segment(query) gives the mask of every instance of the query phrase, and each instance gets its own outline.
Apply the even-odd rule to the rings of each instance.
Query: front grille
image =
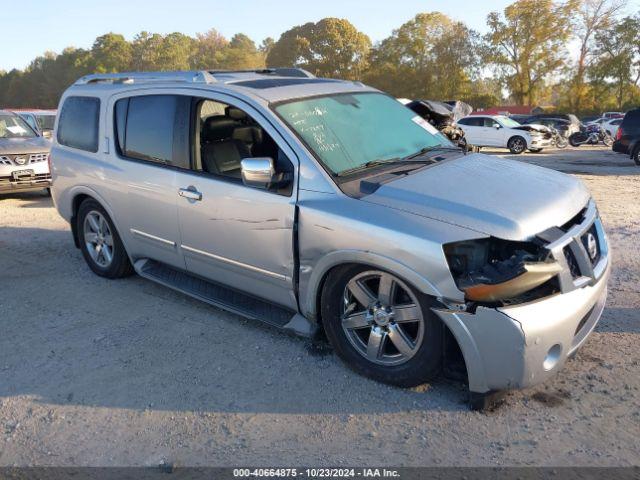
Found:
[[[47,161],[48,159],[49,154],[47,153],[39,153],[37,154],[30,154],[29,159],[29,164],[30,164]]]
[[[30,177],[17,180],[13,179],[13,177],[9,176],[4,176],[0,177],[0,187],[8,187],[13,186],[28,185],[32,184],[46,181],[51,180],[51,174],[36,174]]]
[[[590,261],[593,267],[597,264],[599,260],[601,255],[599,243],[598,233],[594,223],[589,229],[581,238],[582,243],[587,252]]]
[[[48,161],[49,153],[44,153],[19,154],[15,155],[6,155],[0,156],[0,164],[5,165],[11,165],[20,166],[42,162]],[[16,162],[16,158],[21,158],[24,160],[20,163]]]
[[[572,251],[570,246],[568,246],[563,249],[564,253],[571,275],[574,279],[581,276],[581,272],[576,258]]]

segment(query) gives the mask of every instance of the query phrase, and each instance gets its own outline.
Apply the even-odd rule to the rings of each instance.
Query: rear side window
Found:
[[[60,114],[57,137],[58,143],[69,147],[95,153],[98,151],[98,140],[99,136],[98,131],[100,104],[100,99],[92,97],[68,97],[63,104]]]
[[[461,120],[457,123],[469,126],[482,126],[483,124],[483,118],[466,118]]]
[[[189,141],[189,119],[191,98],[187,97],[171,95],[146,95],[119,100],[116,104],[114,113],[115,117],[116,136],[119,152],[126,157],[181,168],[190,168]]]
[[[636,110],[633,110],[626,113],[621,125],[625,133],[635,133],[640,132],[640,109]]]

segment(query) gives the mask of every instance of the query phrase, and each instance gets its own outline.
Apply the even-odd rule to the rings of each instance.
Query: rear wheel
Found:
[[[119,278],[131,275],[134,271],[121,240],[110,217],[101,205],[93,199],[87,199],[80,206],[77,217],[77,229],[81,251],[88,265],[95,274],[108,278]]]
[[[637,146],[631,156],[634,161],[636,164],[636,165],[640,166],[640,146]]]
[[[519,136],[515,136],[510,138],[507,144],[508,148],[512,154],[521,154],[527,149],[527,145],[526,141],[523,137]]]
[[[327,335],[339,357],[358,373],[382,382],[404,387],[411,387],[428,381],[440,372],[443,346],[443,328],[441,322],[430,309],[431,299],[417,291],[395,275],[365,266],[353,265],[338,268],[330,273],[322,292],[322,318]]]

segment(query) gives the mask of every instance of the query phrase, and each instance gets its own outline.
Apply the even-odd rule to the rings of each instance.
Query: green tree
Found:
[[[194,51],[191,61],[192,68],[200,70],[211,70],[220,68],[225,53],[224,51],[229,43],[227,39],[215,29],[211,29],[205,33],[196,35]]]
[[[372,49],[369,59],[369,68],[365,75],[365,81],[397,96],[404,96],[414,98],[455,99],[469,92],[471,87],[470,82],[478,67],[478,35],[463,24],[439,12],[420,13],[396,30],[390,36]]]
[[[128,70],[131,66],[132,58],[132,45],[120,34],[109,33],[96,38],[91,51],[93,59],[94,69],[95,73],[109,73]]]
[[[596,53],[597,58],[590,71],[593,83],[598,84],[602,87],[611,86],[615,96],[616,108],[622,109],[636,91],[640,77],[640,33],[637,28],[640,17],[627,17],[596,36],[596,42],[598,46]]]
[[[579,53],[569,91],[567,92],[569,96],[571,109],[579,113],[583,110],[588,88],[585,82],[587,70],[591,64],[597,49],[596,37],[611,27],[616,21],[616,17],[625,5],[625,0],[581,0],[580,8],[576,11],[575,28],[573,33],[579,43]]]
[[[265,56],[256,46],[254,42],[245,34],[240,33],[234,35],[224,51],[223,60],[221,64],[221,68],[235,70],[265,68]]]
[[[367,57],[371,44],[369,37],[355,28],[351,23],[344,19],[330,18],[325,18],[316,23],[309,23],[295,27],[283,33],[279,39],[269,50],[266,62],[268,67],[302,67],[319,76],[352,79],[359,79],[366,66]]]
[[[505,82],[514,100],[521,104],[533,105],[538,101],[548,77],[562,67],[566,60],[565,46],[572,30],[572,14],[576,9],[578,0],[570,0],[564,3],[557,3],[552,0],[519,0],[506,7],[502,16],[497,12],[492,12],[487,19],[489,31],[485,38],[488,45],[487,60],[498,68],[498,74]]]

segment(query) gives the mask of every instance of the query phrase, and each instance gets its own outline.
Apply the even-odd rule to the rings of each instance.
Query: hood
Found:
[[[39,153],[48,152],[51,147],[51,142],[43,137],[32,137],[30,138],[0,138],[0,154],[16,154]]]
[[[438,164],[382,185],[373,193],[362,198],[363,201],[385,206],[464,227],[489,235],[509,240],[523,240],[554,226],[563,225],[585,207],[590,197],[589,193],[581,181],[573,177],[548,169],[510,160],[499,159],[481,154],[471,154]]]
[[[522,130],[530,132],[547,133],[551,131],[549,127],[539,124],[526,124],[528,125],[523,125],[516,127],[511,127],[514,129]]]

